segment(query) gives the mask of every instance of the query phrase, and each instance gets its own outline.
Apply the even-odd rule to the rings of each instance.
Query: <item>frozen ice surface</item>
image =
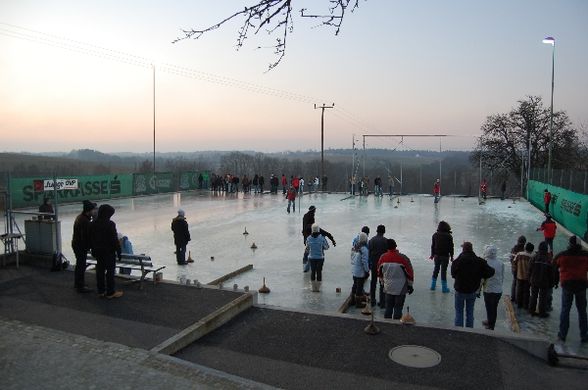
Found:
[[[224,283],[226,289],[236,283],[241,289],[247,285],[254,291],[261,287],[264,276],[271,293],[259,296],[259,303],[284,307],[335,313],[349,294],[352,283],[349,254],[352,240],[364,225],[370,226],[372,237],[380,223],[386,226],[386,237],[395,238],[400,250],[411,259],[415,272],[415,292],[407,297],[406,304],[418,323],[449,327],[453,326],[454,310],[453,279],[448,275],[451,294],[441,294],[439,284],[436,292],[429,291],[433,263],[429,259],[431,237],[440,220],[446,220],[452,227],[457,257],[462,241],[471,241],[477,254],[482,255],[484,245],[492,243],[498,248],[499,257],[505,261],[504,294],[510,294],[511,273],[508,255],[518,236],[523,234],[537,246],[544,236],[536,230],[544,216],[526,201],[491,199],[479,206],[477,198],[443,197],[436,206],[431,196],[403,196],[399,198],[350,197],[345,194],[310,194],[297,199],[297,210],[289,215],[286,211],[287,202],[282,195],[262,195],[244,194],[215,195],[207,191],[160,195],[107,201],[117,209],[113,218],[119,231],[128,236],[136,252],[150,255],[156,265],[166,265],[163,279],[188,279],[206,283],[248,264],[253,264],[254,269]],[[321,293],[311,293],[308,273],[302,273],[303,242],[301,232],[303,215],[312,204],[316,206],[316,222],[334,235],[337,245],[326,251]],[[187,247],[196,263],[185,266],[176,266],[173,240],[170,224],[180,206],[186,213],[192,239]],[[559,289],[554,291],[554,310],[549,319],[540,319],[518,310],[517,315],[523,333],[545,336],[552,340],[556,339],[561,301]],[[59,206],[62,223],[63,251],[70,261],[75,262],[70,243],[73,221],[82,204]],[[580,343],[575,305],[571,312],[568,344]],[[504,305],[501,300],[496,331],[510,333]],[[483,299],[478,299],[475,308],[475,328],[482,328],[481,321],[486,318]],[[559,230],[555,242],[555,253],[566,248],[567,235]],[[377,310],[376,317],[383,317],[383,311]],[[254,241],[258,248],[254,251],[250,247]],[[354,308],[350,314],[361,316]],[[336,293],[336,287],[341,287],[341,293]],[[249,235],[242,235],[246,227]],[[586,352],[588,348],[577,346]]]

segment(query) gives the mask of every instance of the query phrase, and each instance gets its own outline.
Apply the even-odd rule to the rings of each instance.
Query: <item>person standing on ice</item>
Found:
[[[513,261],[516,271],[517,285],[516,300],[518,308],[528,310],[530,293],[529,274],[530,266],[533,261],[534,253],[533,255],[534,247],[533,243],[527,242],[524,251],[518,253],[515,257]]]
[[[504,265],[501,261],[497,259],[497,248],[493,245],[486,245],[484,252],[484,257],[489,266],[493,268],[495,272],[493,276],[484,280],[483,285],[484,302],[487,316],[485,321],[481,322],[487,329],[494,330],[497,317],[497,309],[502,293],[502,288],[504,272]]]
[[[435,291],[439,272],[441,269],[441,276],[442,292],[445,293],[451,292],[447,285],[447,270],[450,259],[453,262],[454,252],[454,244],[450,225],[444,221],[440,221],[437,230],[432,237],[431,252],[430,259],[434,261],[434,269],[431,281],[430,290]]]
[[[376,306],[376,289],[378,286],[378,272],[377,270],[378,262],[381,256],[388,251],[388,240],[384,237],[385,229],[385,225],[378,225],[375,236],[369,240],[368,246],[369,254],[369,263],[371,272],[370,289],[370,301],[372,306]],[[383,287],[380,283],[379,290],[378,303],[382,309],[385,305],[385,297]]]
[[[402,316],[402,312],[407,292],[409,295],[413,293],[414,274],[412,265],[409,258],[398,251],[396,242],[392,239],[387,240],[388,251],[380,257],[377,267],[378,271],[378,275],[382,280],[386,296],[385,313],[384,318],[389,318],[400,319]]]
[[[549,193],[548,189],[545,189],[544,192],[544,202],[545,214],[548,214],[549,212],[549,208],[551,200],[552,197],[550,191]]]
[[[174,234],[174,243],[176,247],[176,259],[178,265],[185,265],[187,264],[185,256],[186,252],[186,248],[188,243],[191,239],[188,224],[186,220],[184,210],[179,209],[176,217],[172,219],[171,228]]]
[[[286,194],[286,199],[288,200],[287,213],[290,214],[290,208],[292,205],[293,212],[295,212],[295,208],[296,192],[292,185],[290,186]]]
[[[306,249],[307,239],[311,234],[312,232],[312,226],[315,222],[315,216],[316,208],[313,204],[308,208],[308,212],[303,216],[303,225],[302,227],[303,241]],[[308,272],[310,265],[308,262],[308,252],[305,250],[303,258],[303,272]],[[328,232],[320,228],[320,234],[328,238],[332,243],[335,248],[336,243],[331,233]]]
[[[462,244],[463,252],[452,262],[451,269],[451,274],[455,281],[454,287],[455,291],[455,326],[464,327],[464,308],[465,310],[465,326],[472,328],[474,323],[474,307],[475,301],[479,293],[481,280],[491,278],[495,272],[493,268],[489,266],[485,260],[477,256],[473,250],[473,246],[471,242],[465,242]]]
[[[581,242],[578,237],[572,236],[569,240],[569,244],[568,249],[558,254],[554,259],[554,263],[559,271],[559,279],[562,290],[562,303],[558,336],[559,341],[565,342],[569,327],[569,314],[574,298],[577,306],[581,341],[583,343],[588,343],[588,327],[586,290],[588,286],[588,281],[587,277],[588,269],[588,252],[582,249]]]
[[[286,174],[282,174],[281,179],[282,190],[284,195],[287,193],[288,180],[287,179],[285,175]]]
[[[434,203],[438,203],[440,198],[440,180],[441,179],[437,178],[434,184],[433,190],[434,198]]]
[[[549,297],[552,287],[556,284],[555,269],[552,263],[552,258],[548,251],[548,244],[544,241],[539,244],[538,249],[529,268],[529,278],[531,289],[530,299],[528,309],[530,314],[533,316],[537,315],[542,318],[550,316],[547,312],[549,305]]]
[[[544,238],[549,248],[549,252],[553,253],[553,244],[554,238],[556,234],[557,226],[555,222],[553,221],[551,216],[548,213],[545,220],[537,230],[538,231],[543,231]]]
[[[517,281],[516,274],[517,276],[516,270],[516,266],[514,262],[514,258],[519,252],[524,251],[525,245],[527,240],[525,236],[520,236],[517,240],[517,244],[511,249],[510,258],[512,276],[511,291],[511,302],[516,302]]]
[[[308,252],[308,260],[310,264],[311,272],[311,283],[313,292],[320,292],[320,290],[322,279],[322,271],[325,257],[323,252],[329,248],[329,245],[326,239],[321,233],[321,229],[317,224],[313,224],[311,228],[312,234],[306,239],[306,252]]]
[[[486,179],[484,178],[481,183],[480,186],[480,190],[482,198],[485,200],[487,199],[487,193],[488,185]]]
[[[366,279],[369,275],[369,263],[368,236],[365,232],[361,232],[358,236],[357,242],[353,246],[351,252],[351,261],[353,282],[350,305],[355,304],[357,308],[361,308],[364,295],[363,287]]]

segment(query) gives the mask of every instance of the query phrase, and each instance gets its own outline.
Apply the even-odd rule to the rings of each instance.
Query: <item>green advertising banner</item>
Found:
[[[181,191],[192,190],[203,188],[208,188],[208,172],[203,171],[201,172],[182,172],[179,177],[178,189]],[[200,174],[202,177],[202,184],[200,184],[199,180]]]
[[[550,213],[556,221],[563,225],[566,229],[584,239],[584,241],[588,241],[588,195],[581,194],[574,192],[555,186],[542,183],[531,179],[528,183],[528,200],[535,206],[545,212],[543,197],[545,188],[552,194],[552,199],[550,205]]]
[[[133,174],[133,192],[134,196],[149,195],[160,193],[174,192],[175,190],[174,179],[173,174],[168,172],[169,173],[143,174]]]
[[[94,200],[106,199],[120,197],[128,197],[132,196],[132,175],[128,174],[111,175],[75,176],[58,176],[57,179],[78,179],[78,189],[57,190],[59,203],[71,203],[80,202],[85,199]],[[53,180],[53,177],[31,177],[27,178],[11,178],[10,185],[12,204],[13,208],[18,208],[38,206],[43,202],[43,198],[46,196],[52,199],[54,195],[53,191],[43,191],[42,182],[48,180]]]

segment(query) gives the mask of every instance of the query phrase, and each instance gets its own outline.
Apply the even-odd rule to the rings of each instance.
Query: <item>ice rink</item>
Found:
[[[504,294],[510,294],[511,273],[508,256],[519,235],[525,235],[536,247],[543,237],[536,229],[544,219],[541,213],[525,201],[490,199],[479,206],[477,198],[444,197],[435,205],[431,196],[403,196],[398,198],[350,197],[346,194],[306,194],[298,200],[296,212],[286,213],[287,200],[281,195],[262,195],[244,194],[215,195],[207,191],[201,191],[108,201],[117,209],[113,218],[119,231],[128,236],[136,252],[151,255],[155,265],[166,265],[163,279],[178,280],[190,279],[206,283],[248,264],[252,264],[254,269],[224,283],[224,288],[232,289],[234,284],[258,290],[264,276],[272,293],[258,296],[260,304],[323,312],[336,312],[349,294],[352,283],[350,260],[351,242],[363,225],[369,226],[373,237],[378,224],[386,225],[386,236],[396,240],[399,250],[411,259],[415,272],[414,294],[407,296],[406,305],[419,324],[453,327],[454,309],[453,280],[448,276],[451,293],[442,295],[439,285],[436,292],[428,290],[434,263],[429,260],[431,238],[439,221],[444,220],[451,225],[458,255],[462,241],[471,241],[477,254],[482,255],[484,244],[494,244],[505,264]],[[326,251],[321,294],[310,292],[309,273],[302,273],[302,217],[311,204],[317,207],[316,222],[333,235],[338,245]],[[179,207],[185,210],[192,240],[187,247],[196,262],[185,266],[176,266],[173,239],[170,224]],[[555,341],[559,319],[560,297],[559,289],[554,291],[554,309],[550,318],[542,319],[517,311],[522,333],[542,335]],[[62,222],[63,252],[71,262],[75,262],[70,245],[73,221],[81,209],[81,205],[59,205],[59,215]],[[580,348],[577,315],[573,306],[568,344],[587,352],[587,347]],[[496,331],[510,333],[504,305],[501,300]],[[481,321],[486,318],[483,299],[478,299],[475,308],[475,328],[482,328]],[[556,253],[566,248],[569,235],[559,230],[554,244]],[[362,316],[356,310],[351,309],[350,314]],[[383,317],[383,311],[377,310],[376,317]],[[250,249],[253,242],[259,249]],[[21,216],[18,226],[24,226]],[[250,234],[243,235],[245,228]],[[335,292],[340,286],[342,293]]]

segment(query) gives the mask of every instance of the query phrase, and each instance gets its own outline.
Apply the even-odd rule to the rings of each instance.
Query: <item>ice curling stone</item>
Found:
[[[186,279],[186,285],[190,285],[192,283],[191,280],[192,279]]]
[[[215,260],[214,256],[211,256],[210,259],[212,261],[214,261]]]
[[[265,294],[270,293],[270,289],[266,286],[265,280],[265,276],[263,279],[263,286],[257,291],[260,293],[261,293]]]
[[[248,235],[249,234],[245,226],[244,232],[241,234],[246,235]]]
[[[233,290],[236,291],[238,288],[238,284],[234,284],[233,286]]]
[[[341,293],[341,288],[340,287],[336,287],[336,293],[339,294]]]
[[[244,290],[245,292],[249,292],[249,288],[250,289],[248,285],[246,286],[244,286]]]
[[[253,250],[254,250],[258,248],[256,244],[254,243],[256,242],[253,242],[250,248]]]
[[[361,311],[361,314],[366,315],[371,315],[372,313],[371,309],[371,305],[369,303],[369,299],[368,301],[364,307]]]
[[[417,322],[415,320],[411,315],[409,310],[409,306],[407,306],[407,310],[405,314],[401,317],[400,322],[407,325],[413,325]]]
[[[414,200],[412,196],[411,197],[411,203],[415,201]]]

